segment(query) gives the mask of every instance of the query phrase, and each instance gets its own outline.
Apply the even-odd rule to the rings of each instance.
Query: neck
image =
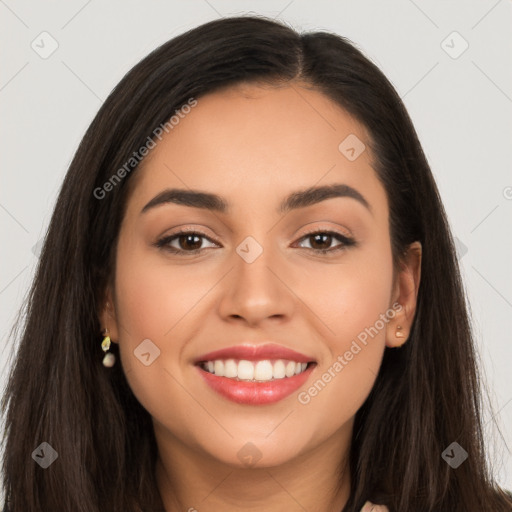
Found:
[[[318,512],[341,511],[350,496],[350,476],[348,462],[351,426],[336,433],[317,447],[282,464],[270,467],[235,467],[192,449],[175,439],[164,439],[157,435],[159,454],[155,470],[157,483],[166,512],[216,512],[258,511],[275,512],[285,510],[289,512],[303,512],[307,510]]]

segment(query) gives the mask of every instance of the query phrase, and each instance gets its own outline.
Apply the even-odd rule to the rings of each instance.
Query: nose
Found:
[[[287,268],[285,258],[276,251],[265,246],[259,256],[253,261],[245,259],[235,251],[233,255],[233,267],[222,283],[222,296],[219,306],[219,313],[225,321],[238,321],[254,327],[270,319],[283,323],[289,321],[297,306],[297,298],[293,291],[293,278]]]

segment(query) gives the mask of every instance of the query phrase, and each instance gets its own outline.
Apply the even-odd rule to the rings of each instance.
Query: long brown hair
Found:
[[[406,109],[390,82],[348,39],[322,32],[300,34],[282,24],[260,17],[248,16],[216,20],[181,35],[159,47],[127,73],[102,106],[82,140],[64,180],[46,236],[36,274],[24,311],[24,323],[2,404],[5,423],[3,478],[7,512],[117,512],[154,511],[163,509],[154,474],[157,451],[150,415],[138,402],[128,386],[120,364],[108,370],[101,365],[99,310],[107,283],[113,279],[115,250],[131,177],[138,167],[134,163],[102,200],[96,193],[145,141],[188,100],[240,82],[304,83],[325,94],[368,128],[376,171],[388,194],[393,261],[397,269],[406,246],[418,239],[424,248],[416,314],[408,341],[401,349],[387,349],[374,388],[356,415],[350,454],[351,494],[343,512],[358,512],[366,500],[387,505],[390,511],[423,512],[512,511],[512,499],[497,487],[486,464],[481,415],[481,395],[474,342],[453,240],[436,184]],[[30,453],[44,441],[58,451],[58,459],[45,470],[33,461]],[[469,454],[467,460],[454,470],[441,455],[455,441]]]

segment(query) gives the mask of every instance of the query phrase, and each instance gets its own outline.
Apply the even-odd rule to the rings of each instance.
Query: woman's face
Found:
[[[135,176],[118,242],[112,317],[104,314],[103,321],[119,344],[123,368],[135,396],[153,417],[157,441],[234,465],[274,466],[326,445],[326,441],[336,440],[341,448],[349,441],[354,416],[373,387],[385,348],[405,341],[395,337],[397,323],[408,336],[419,277],[417,258],[394,281],[386,193],[371,165],[367,134],[362,126],[321,93],[295,85],[276,88],[245,85],[202,97],[157,144]],[[185,195],[171,194],[161,195],[176,188]],[[184,229],[197,234],[178,236]],[[321,187],[335,187],[328,193]]]

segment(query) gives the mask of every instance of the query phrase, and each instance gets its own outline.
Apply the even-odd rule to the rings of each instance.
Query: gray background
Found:
[[[1,245],[0,288],[0,385],[5,385],[5,374],[13,344],[8,334],[33,277],[39,250],[61,182],[81,138],[108,93],[134,64],[163,42],[184,31],[217,17],[252,12],[282,19],[301,30],[325,29],[350,38],[384,71],[402,97],[413,120],[441,192],[458,247],[479,347],[483,377],[490,391],[485,413],[487,443],[498,482],[512,490],[512,342],[510,334],[512,323],[512,171],[512,0],[455,1],[357,0],[335,2],[298,0],[266,1],[193,0],[144,2],[135,0],[26,1],[0,0],[0,38],[2,46],[0,84],[1,143],[0,234]],[[491,418],[495,418],[504,438],[500,436]],[[54,44],[59,44],[53,54],[46,56]]]

